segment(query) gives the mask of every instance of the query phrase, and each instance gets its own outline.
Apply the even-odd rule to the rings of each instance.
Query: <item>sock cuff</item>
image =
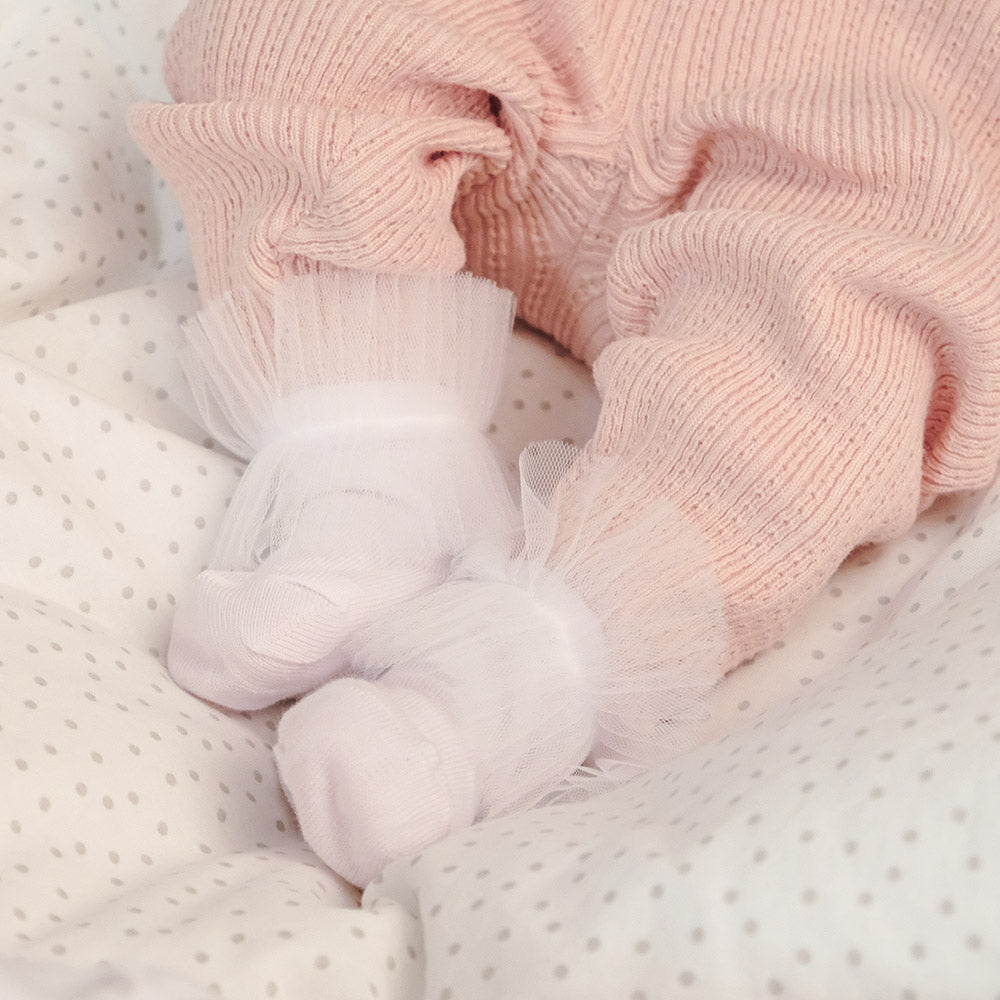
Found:
[[[180,357],[199,415],[212,435],[236,454],[248,459],[269,442],[303,428],[366,428],[428,425],[465,422],[472,431],[484,431],[498,397],[514,313],[513,295],[487,280],[470,275],[400,275],[338,270],[294,277],[275,290],[273,315],[260,316],[249,299],[233,293],[211,302],[185,327],[186,341]]]
[[[608,764],[657,764],[688,748],[696,741],[708,694],[722,676],[731,641],[724,598],[710,544],[696,526],[666,497],[645,497],[637,504],[628,473],[614,458],[599,458],[558,442],[540,442],[526,448],[520,460],[523,529],[499,543],[494,539],[470,547],[453,566],[452,579],[504,583],[523,591],[535,618],[549,625],[538,630],[547,646],[566,649],[565,661],[581,674],[597,716],[593,750]]]

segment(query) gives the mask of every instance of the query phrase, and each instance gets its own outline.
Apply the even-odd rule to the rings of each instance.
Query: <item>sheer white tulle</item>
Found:
[[[480,510],[497,517],[495,479],[501,475],[494,451],[482,435],[495,408],[513,319],[513,297],[489,281],[468,274],[429,276],[339,271],[293,278],[276,288],[273,326],[261,321],[238,297],[228,296],[206,306],[189,330],[183,362],[186,376],[207,428],[223,446],[251,461],[217,540],[211,564],[229,569],[254,567],[288,542],[306,508],[316,508],[315,500],[346,490],[367,492],[430,515],[427,527],[442,535],[465,539],[480,532]],[[319,513],[310,510],[314,541]],[[481,494],[491,498],[485,506],[477,501]]]
[[[667,759],[690,746],[708,692],[719,678],[718,667],[727,650],[728,635],[722,597],[708,544],[667,498],[630,495],[630,477],[619,474],[618,459],[594,455],[558,441],[532,443],[520,458],[523,533],[513,536],[513,555],[483,541],[470,546],[453,570],[453,576],[484,580],[501,579],[524,589],[560,619],[596,711],[592,758],[608,767],[618,763],[646,765]]]
[[[250,461],[221,526],[206,571],[197,579],[192,599],[177,610],[168,663],[179,684],[228,708],[254,709],[307,691],[344,670],[343,639],[373,614],[440,580],[469,539],[507,530],[514,512],[509,488],[493,449],[482,433],[494,408],[513,317],[512,296],[489,282],[469,275],[431,276],[374,275],[347,271],[295,277],[276,290],[273,323],[263,320],[234,295],[210,304],[186,330],[185,372],[204,424],[222,445]]]
[[[521,457],[522,528],[472,540],[444,583],[411,597],[360,630],[348,645],[353,680],[332,682],[291,708],[281,722],[276,750],[280,773],[308,841],[331,867],[362,884],[395,857],[414,852],[475,818],[496,816],[546,801],[586,795],[678,753],[692,742],[726,648],[724,611],[709,554],[703,541],[666,500],[640,506],[623,492],[615,462],[553,442],[532,445]]]

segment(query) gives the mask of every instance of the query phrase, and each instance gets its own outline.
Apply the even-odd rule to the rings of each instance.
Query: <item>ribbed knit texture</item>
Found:
[[[331,265],[406,271],[449,271],[465,265],[515,291],[523,316],[593,364],[605,404],[589,457],[615,456],[622,517],[665,495],[704,536],[713,555],[730,625],[731,648],[715,669],[725,670],[779,635],[851,549],[903,529],[935,495],[984,484],[997,468],[1000,441],[1000,4],[843,0],[763,5],[745,0],[408,0],[194,0],[176,27],[167,54],[168,80],[178,106],[139,106],[131,117],[134,132],[175,189],[186,211],[203,291],[210,297],[235,284],[265,297],[281,276]]]

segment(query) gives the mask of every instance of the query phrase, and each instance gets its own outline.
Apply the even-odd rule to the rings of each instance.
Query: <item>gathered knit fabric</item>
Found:
[[[830,0],[781,5],[725,0],[192,0],[170,39],[165,68],[176,105],[140,105],[132,112],[131,129],[179,196],[188,221],[202,292],[209,299],[235,287],[255,297],[263,314],[278,281],[331,266],[380,271],[447,273],[464,266],[515,292],[520,314],[592,365],[604,403],[596,432],[564,488],[563,508],[586,490],[588,463],[616,462],[613,502],[626,520],[662,498],[705,540],[728,620],[727,649],[710,668],[719,675],[779,636],[852,549],[901,531],[939,494],[984,485],[997,469],[1000,443],[1000,2]]]

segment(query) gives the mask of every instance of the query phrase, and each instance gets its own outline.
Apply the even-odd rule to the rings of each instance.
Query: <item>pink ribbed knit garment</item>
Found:
[[[254,291],[263,311],[279,278],[326,265],[376,270],[448,272],[464,266],[516,292],[520,314],[593,365],[604,408],[566,501],[586,478],[586,462],[611,456],[619,463],[614,500],[625,518],[666,497],[708,543],[729,621],[730,648],[716,669],[727,670],[780,635],[851,549],[904,529],[920,509],[942,493],[983,485],[996,470],[1000,448],[1000,18],[998,2],[829,0],[785,4],[714,0],[193,0],[176,27],[167,53],[167,79],[177,104],[135,108],[131,127],[182,201],[206,298],[234,286]]]

